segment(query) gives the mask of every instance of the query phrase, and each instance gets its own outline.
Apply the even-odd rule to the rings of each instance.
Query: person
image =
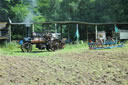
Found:
[[[103,35],[101,33],[98,37],[98,40],[97,38],[96,43],[97,47],[101,46],[102,48],[104,43]]]
[[[89,49],[93,49],[94,45],[94,42],[91,40],[89,40]]]

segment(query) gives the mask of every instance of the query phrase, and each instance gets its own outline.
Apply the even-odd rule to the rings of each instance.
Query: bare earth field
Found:
[[[17,56],[9,56],[5,55],[5,54],[0,56],[0,85],[128,85],[128,48],[124,48],[107,50],[94,50],[80,49],[79,47],[78,51],[80,52],[74,51],[70,51],[62,53],[60,52],[55,52],[53,55],[38,57],[24,56],[21,55]],[[38,53],[34,53],[36,54],[38,55]]]

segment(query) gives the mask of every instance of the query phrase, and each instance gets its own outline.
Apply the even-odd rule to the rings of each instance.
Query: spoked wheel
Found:
[[[50,51],[55,51],[56,50],[54,46],[52,44],[50,49],[52,50]]]
[[[46,45],[46,50],[49,51],[50,51],[50,46],[48,45]]]
[[[54,51],[54,49],[53,42],[51,41],[47,41],[46,46],[46,50],[49,51]]]
[[[55,48],[51,45],[47,45],[46,47],[47,51],[55,51]]]
[[[32,44],[30,43],[23,43],[25,44],[21,45],[21,48],[22,52],[31,52],[32,50]]]

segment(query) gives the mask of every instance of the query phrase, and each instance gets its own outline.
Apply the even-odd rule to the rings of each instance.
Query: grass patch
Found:
[[[20,45],[14,42],[7,44],[6,46],[0,47],[0,55],[15,56],[23,56],[27,57],[25,56],[36,57],[51,56],[57,55],[58,54],[62,54],[63,56],[63,54],[72,52],[77,53],[84,52],[82,51],[88,50],[88,44],[86,42],[77,44],[67,44],[64,49],[61,49],[53,52],[49,52],[46,50],[39,50],[39,49],[34,46],[36,45],[33,45],[33,49],[31,53],[25,53],[21,51],[20,46]],[[103,51],[106,51],[104,50],[109,51],[114,51],[112,50],[117,51],[121,50],[119,51],[128,50],[128,44],[124,44],[126,45],[122,48],[107,49],[104,49]],[[102,52],[102,49],[101,51]]]
[[[88,49],[88,46],[86,42],[81,44],[67,44],[64,49],[61,49],[53,52],[49,52],[46,50],[39,50],[39,49],[34,46],[36,45],[33,45],[33,49],[31,53],[23,53],[20,48],[20,45],[14,42],[8,44],[7,45],[0,48],[0,53],[1,55],[14,56],[22,56],[20,55],[25,56],[31,56],[35,57],[40,56],[52,56],[58,53],[62,53],[63,55],[63,53],[72,52],[79,52],[83,50]]]

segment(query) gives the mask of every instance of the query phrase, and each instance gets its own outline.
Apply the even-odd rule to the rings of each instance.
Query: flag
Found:
[[[80,37],[79,33],[78,24],[77,24],[75,37],[77,38],[77,41],[79,41],[79,37]]]
[[[116,39],[116,43],[117,45],[118,38],[118,34],[119,30],[117,26],[115,24],[115,30],[116,36],[115,34]]]
[[[115,26],[115,31],[116,33],[120,31],[119,30],[117,26]]]

